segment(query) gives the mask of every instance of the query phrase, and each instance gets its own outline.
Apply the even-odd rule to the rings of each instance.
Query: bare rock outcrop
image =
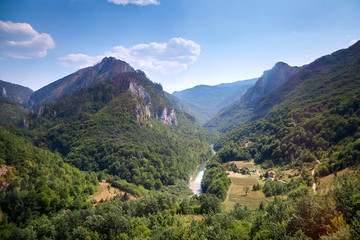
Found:
[[[176,113],[175,112],[174,108],[173,108],[169,111],[167,107],[165,107],[162,111],[160,115],[158,116],[157,117],[158,121],[159,121],[164,124],[169,125],[177,125]]]

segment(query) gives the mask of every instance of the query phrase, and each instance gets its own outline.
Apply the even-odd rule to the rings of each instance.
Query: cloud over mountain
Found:
[[[156,0],[108,0],[108,2],[113,3],[119,5],[123,5],[132,4],[144,6],[147,5],[152,5],[150,4],[156,5],[160,4],[160,2]]]
[[[108,56],[112,56],[128,62],[136,68],[140,68],[146,70],[150,70],[166,74],[172,74],[181,72],[187,69],[189,65],[193,64],[197,59],[200,54],[200,46],[192,41],[181,38],[172,38],[166,43],[158,43],[154,42],[147,44],[138,44],[132,47],[127,48],[122,46],[115,46],[110,51],[106,51],[103,56],[90,56],[83,54],[70,54],[61,58],[63,66],[74,67],[84,67],[92,65],[99,61],[103,57]]]
[[[48,50],[54,48],[55,44],[52,38],[49,34],[45,33],[39,33],[33,29],[31,25],[27,23],[14,23],[10,21],[5,22],[0,20],[0,54],[14,58],[25,59],[29,59],[38,58],[46,56]]]

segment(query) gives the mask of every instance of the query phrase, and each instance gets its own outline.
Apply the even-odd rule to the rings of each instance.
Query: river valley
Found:
[[[201,186],[201,182],[203,178],[206,167],[207,162],[203,162],[205,163],[202,163],[197,167],[195,172],[190,178],[190,189],[192,190],[193,194],[200,195],[202,192]],[[213,151],[213,154],[217,153],[216,152],[214,149],[214,145],[210,145]]]
[[[190,178],[190,189],[192,190],[193,194],[200,195],[202,192],[201,186],[201,182],[203,178],[206,167],[206,162],[203,162],[205,163],[200,164],[197,168],[195,172]]]

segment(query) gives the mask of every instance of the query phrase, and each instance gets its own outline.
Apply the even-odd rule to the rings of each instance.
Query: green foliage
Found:
[[[296,240],[321,239],[357,239],[359,218],[360,214],[351,216],[351,219],[344,219],[338,208],[340,199],[335,195],[343,193],[339,185],[334,193],[326,196],[314,195],[309,191],[302,191],[294,198],[281,199],[277,198],[257,210],[250,210],[237,203],[231,211],[227,212],[220,209],[220,201],[218,197],[208,194],[186,198],[181,201],[169,194],[156,192],[147,193],[136,200],[129,200],[125,201],[119,198],[114,200],[98,204],[96,208],[91,208],[62,211],[47,217],[43,216],[23,227],[18,227],[11,223],[2,222],[0,226],[0,233],[3,239],[40,239],[44,238],[57,239],[139,239],[143,238],[156,239],[288,239]],[[353,199],[342,203],[358,211],[358,201],[360,192],[358,188],[359,178],[351,179],[353,192],[343,197]],[[182,214],[203,214],[203,219],[185,223],[184,218],[190,217]],[[345,179],[343,183],[350,187],[350,179]]]
[[[0,123],[3,124],[9,124],[18,125],[22,119],[26,117],[28,114],[28,110],[21,106],[8,100],[4,99],[0,97]]]
[[[252,188],[252,191],[256,191],[260,190],[260,184],[258,183],[259,184],[254,184]]]
[[[221,163],[224,163],[232,161],[249,161],[251,160],[251,156],[249,152],[243,148],[232,142],[231,142],[225,146],[218,151],[217,153]]]
[[[301,176],[302,178],[309,187],[313,185],[314,180],[312,174],[311,176],[311,172],[305,169],[303,169],[301,173]]]
[[[258,112],[258,119],[266,113],[265,117],[247,125],[243,125],[223,135],[216,145],[214,149],[227,148],[230,144],[232,148],[226,152],[235,152],[239,150],[242,143],[249,141],[253,142],[249,147],[244,149],[258,163],[267,163],[271,162],[276,165],[291,165],[291,167],[301,166],[305,164],[314,165],[316,159],[323,163],[321,171],[322,176],[329,173],[336,172],[350,166],[357,166],[360,162],[359,140],[360,132],[360,77],[359,68],[360,64],[359,43],[348,49],[339,51],[316,61],[303,68],[288,81],[282,85],[260,103],[255,111]]]
[[[201,184],[201,188],[204,193],[207,193],[216,195],[219,199],[224,200],[225,200],[230,183],[231,183],[229,178],[226,173],[225,169],[215,160],[214,156],[207,164],[205,173],[204,174]]]
[[[308,191],[307,188],[301,188],[305,186],[306,186],[306,182],[302,179],[301,178],[295,179],[293,177],[289,183],[285,183],[275,180],[276,181],[269,180],[268,179],[262,189],[263,192],[266,197],[282,195],[288,193],[289,198],[295,198],[298,196],[303,194],[303,193]]]
[[[150,81],[144,76],[135,73],[125,75],[108,82],[80,90],[62,98],[56,102],[42,107],[42,117],[32,116],[32,127],[37,137],[36,143],[40,146],[44,146],[52,150],[61,153],[67,162],[84,171],[105,172],[129,183],[140,185],[149,190],[158,189],[166,185],[173,185],[182,180],[187,180],[196,165],[208,159],[212,153],[206,140],[212,140],[211,135],[194,123],[190,116],[176,109],[177,126],[166,125],[153,118],[137,115],[138,106],[145,112],[146,99],[138,97],[129,92],[124,85],[129,84],[129,77],[134,83],[141,84],[148,93],[151,100],[150,111],[153,116],[160,116],[164,108],[171,109],[172,106],[164,95],[162,89]]]
[[[46,150],[35,147],[24,139],[8,132],[0,127],[0,159],[1,165],[5,166],[7,170],[5,174],[0,177],[0,181],[4,189],[0,190],[0,201],[3,214],[7,215],[9,221],[20,223],[25,223],[42,215],[54,213],[62,209],[69,208],[74,209],[83,207],[86,199],[97,187],[97,182],[96,175],[82,172],[64,162],[59,154],[54,154]]]

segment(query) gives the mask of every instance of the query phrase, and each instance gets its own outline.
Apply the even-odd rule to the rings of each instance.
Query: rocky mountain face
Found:
[[[254,86],[248,89],[246,93],[238,100],[228,106],[222,110],[213,118],[204,125],[205,127],[214,131],[218,131],[224,133],[242,124],[250,121],[255,115],[255,110],[254,110],[263,99],[288,80],[295,74],[299,71],[300,67],[292,67],[287,64],[282,62],[278,62],[272,69],[265,71],[263,75],[258,79]]]
[[[86,112],[88,106],[92,100],[99,100],[97,96],[90,97],[87,91],[91,91],[91,94],[96,94],[103,97],[106,96],[101,105],[107,104],[125,92],[131,93],[131,98],[137,102],[133,108],[131,114],[135,115],[138,120],[147,121],[146,118],[154,118],[165,124],[177,124],[176,114],[173,106],[167,99],[161,86],[151,82],[141,70],[135,70],[126,62],[110,57],[104,59],[99,63],[92,67],[85,68],[48,85],[40,89],[32,94],[29,102],[34,111],[36,109],[36,118],[40,118],[45,115],[50,113],[55,117],[62,117],[58,114],[63,111],[62,104],[66,104],[67,101],[73,101],[71,106],[66,106],[66,111],[64,115],[68,116],[71,114],[78,115],[85,110]],[[100,88],[105,86],[105,90]],[[88,90],[80,91],[87,88]],[[95,90],[99,86],[99,90]],[[87,95],[81,97],[83,94]]]
[[[112,57],[105,58],[99,63],[92,67],[85,68],[78,71],[54,82],[34,92],[31,96],[29,101],[29,105],[34,109],[46,103],[51,102],[65,94],[69,94],[75,91],[101,83],[107,81],[116,77],[122,74],[136,71],[127,63],[123,61],[116,59]]]
[[[128,92],[129,91],[130,92],[139,98],[143,101],[143,104],[137,104],[136,107],[136,118],[139,120],[144,120],[147,118],[151,118],[151,117],[155,118],[162,123],[168,125],[177,125],[177,122],[175,110],[173,106],[164,106],[161,111],[161,113],[155,113],[151,110],[152,108],[151,96],[150,95],[143,86],[137,83],[132,81],[133,82],[129,82]]]
[[[226,83],[213,86],[205,85],[199,85],[192,88],[181,91],[175,91],[172,95],[178,97],[188,105],[199,112],[204,116],[206,121],[212,117],[222,109],[240,98],[246,91],[246,90],[254,85],[257,79],[256,77],[255,79],[245,80],[232,83]]]
[[[260,100],[268,95],[278,87],[286,81],[300,69],[299,67],[292,67],[287,64],[282,62],[278,62],[271,70],[265,71],[253,87],[249,88],[247,92],[242,96],[241,101],[245,103],[249,107],[255,107]]]
[[[33,92],[31,89],[23,86],[7,82],[0,80],[0,97],[11,101],[21,105],[26,105],[30,97]]]

